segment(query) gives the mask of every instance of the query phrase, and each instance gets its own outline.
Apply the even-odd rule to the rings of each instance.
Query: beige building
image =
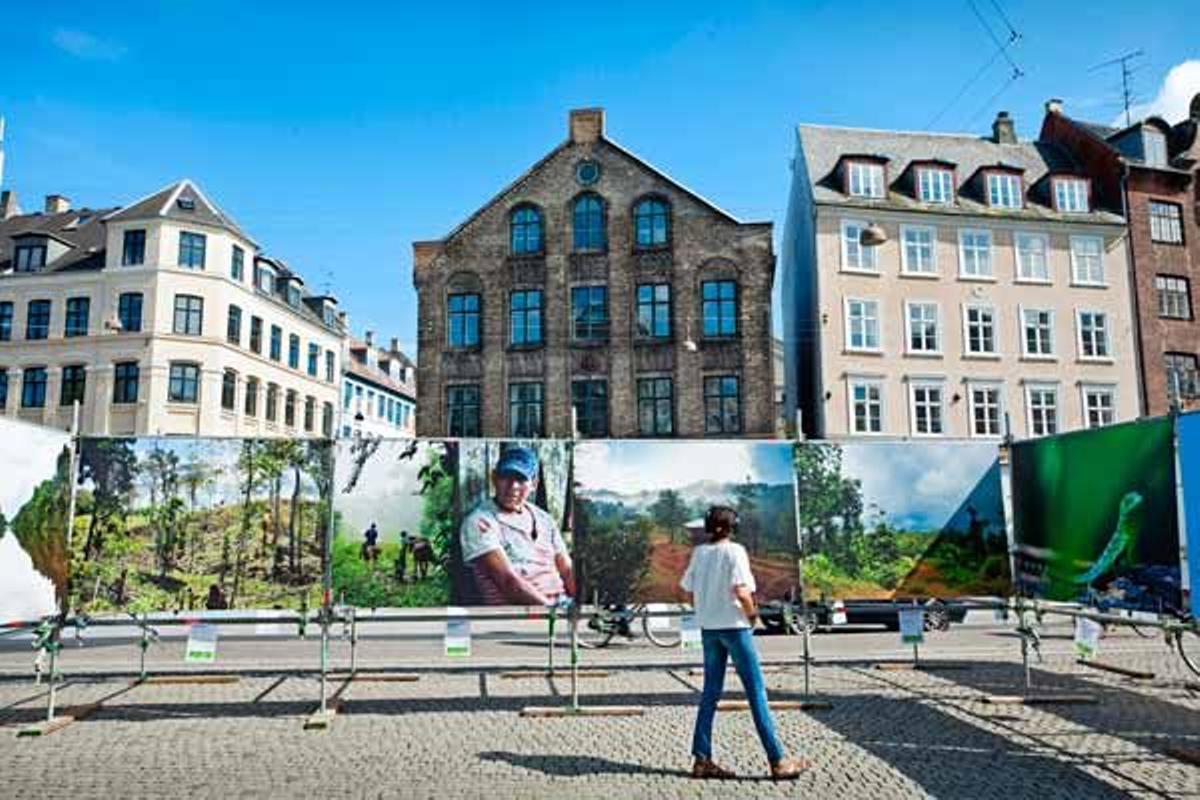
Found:
[[[302,279],[282,262],[260,255],[258,246],[190,181],[182,180],[123,208],[72,209],[66,197],[49,196],[41,214],[16,214],[11,192],[0,214],[0,411],[24,420],[64,428],[69,427],[73,400],[82,402],[82,432],[97,435],[331,436],[339,390],[344,317],[339,318],[335,298],[307,293]]]
[[[400,349],[398,338],[392,338],[389,348],[377,346],[372,331],[367,331],[363,340],[346,338],[343,355],[343,389],[339,437],[350,437],[363,435],[389,438],[416,437],[416,366]]]
[[[921,134],[800,125],[784,247],[786,405],[799,409],[805,433],[811,436],[1000,437],[1009,418],[1013,436],[1023,438],[1135,418],[1140,412],[1124,218],[1091,205],[1091,183],[1065,151],[1046,143],[1017,141],[1010,118],[998,116],[991,137]]]

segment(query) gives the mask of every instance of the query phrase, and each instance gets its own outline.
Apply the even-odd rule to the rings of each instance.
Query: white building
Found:
[[[18,214],[11,193],[0,206],[0,412],[36,423],[69,428],[73,400],[82,402],[82,432],[94,435],[158,435],[305,436],[333,435],[344,331],[334,298],[306,293],[302,278],[280,261],[261,255],[258,246],[191,181],[181,180],[124,207],[73,210],[65,196],[49,195],[42,213]]]
[[[389,349],[375,347],[373,332],[368,331],[363,341],[347,338],[343,355],[343,388],[340,436],[371,435],[387,437],[416,437],[416,366],[399,348],[399,340],[393,337]]]

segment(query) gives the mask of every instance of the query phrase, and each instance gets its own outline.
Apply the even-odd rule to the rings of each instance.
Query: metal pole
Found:
[[[141,638],[139,646],[140,650],[140,667],[139,672],[140,676],[140,680],[144,681],[147,676],[146,657],[147,651],[150,645],[149,636],[149,630],[145,615],[144,614],[141,623]]]
[[[319,707],[322,714],[327,712],[327,683],[329,636],[329,611],[327,603],[323,603],[320,613],[321,641],[320,648],[320,690]]]
[[[549,644],[548,649],[548,672],[549,676],[553,677],[555,673],[554,657],[555,637],[556,606],[549,606],[548,631]]]
[[[578,616],[577,607],[573,605],[570,614],[570,655],[571,677],[571,708],[573,712],[579,712],[578,669]]]
[[[356,671],[356,656],[357,634],[357,621],[356,608],[352,607],[349,611],[351,620],[350,641],[350,675],[353,676]]]
[[[919,667],[919,641],[913,641],[913,662],[914,668]],[[913,597],[912,602],[913,607],[916,608],[918,602]]]
[[[70,440],[71,444],[68,472],[69,492],[69,501],[65,535],[68,568],[72,560],[73,533],[77,496],[77,473],[79,461],[80,402],[76,399],[72,404],[72,424]],[[70,568],[68,572],[67,584],[64,588],[64,595],[49,638],[50,651],[48,704],[47,709],[47,721],[53,721],[56,707],[56,690],[57,652],[61,644],[61,631],[69,610],[70,596],[69,576]]]
[[[56,658],[58,646],[59,633],[60,629],[56,623],[55,629],[51,634],[50,648],[49,677],[49,686],[47,720],[49,722],[54,720],[56,704]]]
[[[327,713],[327,695],[329,630],[332,614],[332,563],[331,543],[334,533],[335,516],[334,511],[334,499],[336,491],[336,441],[333,436],[337,431],[330,431],[330,437],[325,440],[329,451],[327,464],[329,471],[327,485],[329,494],[327,499],[328,505],[327,522],[323,544],[324,569],[322,579],[323,586],[321,607],[319,613],[321,632],[319,707],[321,714]]]
[[[810,694],[810,672],[811,666],[810,643],[810,624],[807,601],[802,592],[801,597],[801,605],[803,616],[802,622],[803,630],[803,662],[804,684],[804,695],[807,700]]]

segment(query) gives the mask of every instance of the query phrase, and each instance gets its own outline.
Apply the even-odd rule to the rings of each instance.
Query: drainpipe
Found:
[[[1126,222],[1126,246],[1128,254],[1128,280],[1130,288],[1130,300],[1135,333],[1134,359],[1137,378],[1139,401],[1139,417],[1149,415],[1149,401],[1142,354],[1143,341],[1136,267],[1132,233],[1132,222],[1129,215],[1128,184],[1130,169],[1127,161],[1120,159],[1121,168],[1120,185],[1121,212]]]

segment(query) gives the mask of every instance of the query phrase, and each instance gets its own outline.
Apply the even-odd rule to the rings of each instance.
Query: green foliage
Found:
[[[401,551],[397,543],[381,544],[379,557],[373,565],[361,558],[361,544],[338,535],[334,540],[332,554],[333,591],[336,602],[361,607],[377,608],[384,607],[435,607],[448,605],[450,598],[449,581],[445,570],[437,567],[431,568],[428,577],[423,581],[401,582],[395,580],[396,561]],[[411,578],[416,578],[410,555],[406,573]]]
[[[611,508],[595,514],[589,501],[581,500],[577,503],[575,521],[577,529],[575,563],[585,572],[580,576],[583,589],[589,599],[597,593],[603,603],[627,602],[648,571],[652,535],[656,528],[655,523],[645,517],[630,518],[611,513]]]
[[[38,485],[29,501],[24,504],[9,524],[22,548],[28,553],[35,568],[54,584],[57,596],[60,601],[66,588],[68,557],[66,543],[66,523],[69,500],[69,452],[64,450],[58,460],[56,475]]]
[[[423,502],[420,530],[423,537],[429,540],[433,547],[437,563],[443,565],[450,548],[451,539],[455,534],[454,519],[455,479],[446,462],[448,457],[439,452],[437,448],[429,448],[426,464],[420,469],[419,476],[421,484],[420,492]]]
[[[658,498],[653,505],[649,508],[649,512],[662,528],[666,530],[670,541],[686,543],[686,533],[684,527],[689,518],[688,511],[678,491],[671,489],[666,489],[659,492]]]

